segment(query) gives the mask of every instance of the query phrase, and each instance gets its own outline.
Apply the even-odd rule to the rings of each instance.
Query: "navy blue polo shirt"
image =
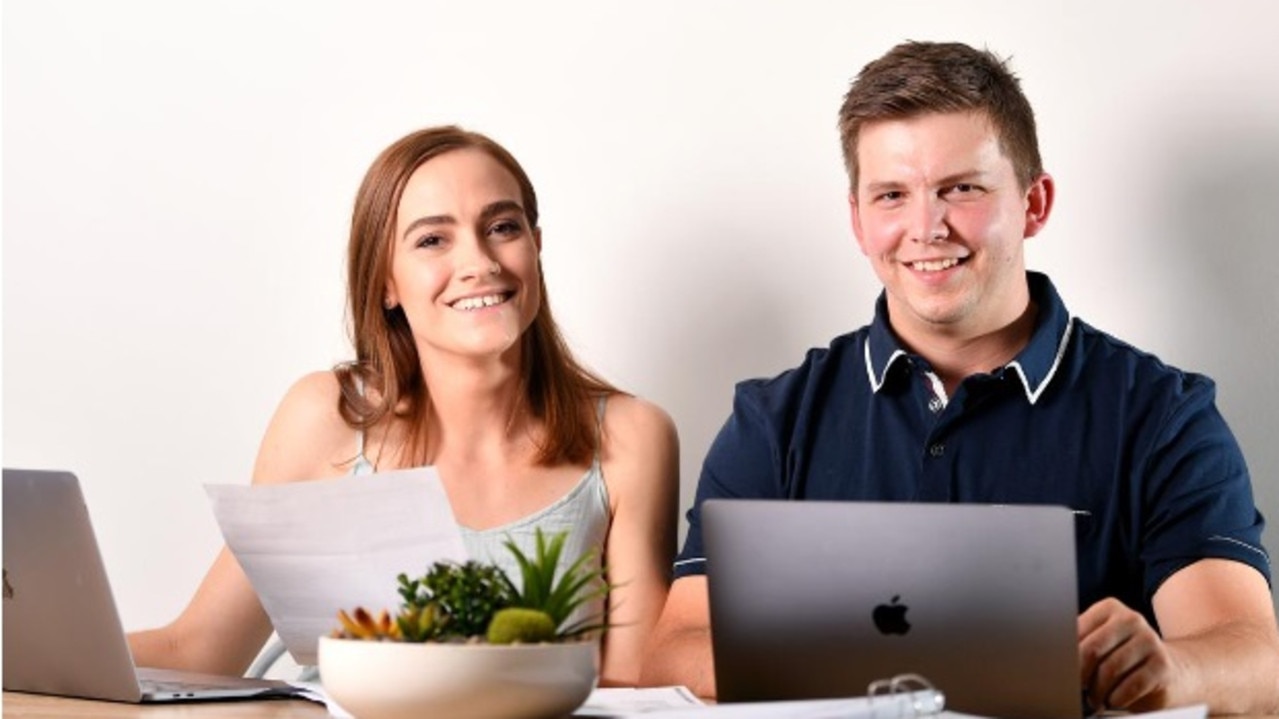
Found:
[[[1144,614],[1155,627],[1151,598],[1164,579],[1200,558],[1224,558],[1247,563],[1270,579],[1268,558],[1260,542],[1264,521],[1254,504],[1247,467],[1237,443],[1215,405],[1215,383],[1201,375],[1180,371],[1070,316],[1047,276],[1027,272],[1032,301],[1037,307],[1036,327],[1026,348],[1008,365],[964,379],[948,399],[926,359],[903,348],[889,327],[886,301],[881,294],[872,324],[808,353],[803,364],[772,379],[748,380],[737,385],[732,414],[711,446],[700,477],[686,541],[673,569],[676,577],[706,572],[699,522],[701,502],[713,498],[903,501],[1063,505],[1075,510],[1080,609],[1111,595]]]

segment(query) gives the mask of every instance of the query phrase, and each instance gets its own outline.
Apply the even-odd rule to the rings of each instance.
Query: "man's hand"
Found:
[[[1086,610],[1078,619],[1078,632],[1082,686],[1093,710],[1117,709],[1143,711],[1169,706],[1172,688],[1177,685],[1178,667],[1172,654],[1159,635],[1143,616],[1116,599],[1110,598],[1098,602]]]
[[[1239,714],[1264,715],[1279,713],[1279,638],[1269,587],[1263,575],[1246,564],[1224,559],[1202,559],[1172,574],[1156,591],[1151,601],[1159,627],[1159,633],[1136,612],[1115,599],[1105,599],[1088,608],[1077,620],[1082,684],[1094,709],[1120,709],[1136,711],[1204,703],[1211,715]]]

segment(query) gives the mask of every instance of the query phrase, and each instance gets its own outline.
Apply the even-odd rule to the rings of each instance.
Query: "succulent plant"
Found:
[[[542,611],[551,618],[557,638],[571,638],[604,628],[603,617],[598,615],[587,618],[566,626],[566,622],[577,608],[608,593],[610,587],[604,580],[604,570],[591,567],[597,556],[592,552],[584,553],[560,575],[559,562],[567,536],[567,532],[561,532],[548,539],[540,529],[536,530],[534,555],[530,558],[509,538],[505,545],[515,558],[521,570],[522,587],[516,588],[510,578],[504,576],[513,597],[512,606]]]
[[[597,554],[588,551],[561,573],[557,570],[567,535],[564,531],[548,538],[538,528],[535,537],[535,552],[529,557],[510,539],[505,544],[520,567],[520,587],[499,566],[471,561],[464,563],[436,562],[424,576],[413,578],[401,573],[397,578],[402,606],[393,618],[385,609],[374,616],[362,607],[338,613],[339,626],[332,636],[342,638],[415,642],[473,640],[478,637],[494,644],[531,643],[572,639],[607,628],[600,614],[567,625],[569,617],[580,607],[610,591],[602,569],[593,567]]]
[[[483,636],[492,617],[497,611],[513,604],[509,581],[499,567],[472,561],[461,564],[442,562],[435,563],[424,577],[410,578],[405,574],[398,575],[399,593],[404,602],[401,616],[410,622],[417,621],[418,630],[403,632],[410,641],[424,641],[454,637]],[[414,618],[406,618],[405,614],[416,614]]]
[[[399,639],[401,635],[397,622],[392,621],[387,611],[383,610],[376,616],[370,614],[362,607],[356,607],[350,615],[340,609],[338,615],[340,627],[333,635],[346,638],[369,639]]]

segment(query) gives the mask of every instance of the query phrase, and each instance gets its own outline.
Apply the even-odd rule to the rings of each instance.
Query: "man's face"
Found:
[[[1052,193],[1051,179],[1044,174],[1023,191],[1011,162],[1002,152],[996,131],[983,113],[938,113],[908,119],[873,122],[861,127],[857,149],[859,178],[850,199],[853,228],[861,248],[885,286],[892,327],[907,344],[926,337],[976,338],[1008,325],[1025,311],[1029,298],[1024,272],[1023,239],[1037,233],[1046,221]]]

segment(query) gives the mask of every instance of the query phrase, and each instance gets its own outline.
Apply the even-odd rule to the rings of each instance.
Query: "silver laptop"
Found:
[[[70,473],[4,468],[3,473],[3,689],[128,702],[151,702],[274,697],[298,693],[285,682],[135,668],[122,628],[77,477]]]
[[[719,701],[753,701],[864,695],[870,682],[908,673],[921,674],[945,694],[945,709],[970,714],[1028,719],[1068,719],[1082,715],[1076,628],[1077,596],[1073,512],[1062,507],[803,501],[709,500],[702,511],[709,588],[715,675]]]

